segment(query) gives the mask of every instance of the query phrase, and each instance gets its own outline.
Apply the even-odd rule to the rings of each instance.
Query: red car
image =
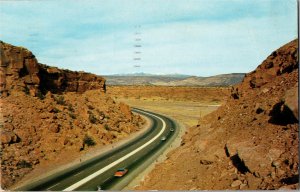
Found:
[[[117,177],[123,177],[128,171],[128,169],[122,168],[121,168],[116,171],[118,172],[115,172],[114,176]]]

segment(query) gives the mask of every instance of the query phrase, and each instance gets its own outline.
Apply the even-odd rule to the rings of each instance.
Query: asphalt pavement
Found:
[[[126,143],[107,152],[80,164],[62,171],[40,180],[17,189],[19,191],[74,191],[90,191],[97,190],[99,186],[103,190],[119,190],[126,186],[139,172],[143,167],[148,166],[150,162],[155,160],[155,159],[172,141],[178,132],[178,129],[175,122],[169,118],[162,115],[139,109],[133,109],[134,112],[148,117],[152,122],[151,128],[142,135]],[[125,168],[129,170],[127,174],[120,178],[114,177],[114,173],[120,168]],[[166,136],[166,141],[161,139]]]

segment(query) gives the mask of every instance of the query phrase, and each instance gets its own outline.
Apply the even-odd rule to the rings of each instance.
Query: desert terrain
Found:
[[[224,87],[181,87],[159,86],[107,86],[107,93],[118,102],[123,102],[127,104],[132,107],[136,107],[167,115],[178,121],[180,123],[184,125],[184,127],[189,127],[194,125],[198,123],[199,116],[204,116],[210,113],[218,108],[222,104],[226,102],[226,100],[230,94],[230,88]]]
[[[273,52],[253,71],[247,74],[241,83],[232,88],[230,96],[222,106],[204,117],[200,118],[197,124],[189,128],[182,139],[181,146],[167,154],[167,158],[164,162],[157,164],[154,168],[135,189],[142,190],[229,190],[238,189],[242,190],[275,189],[299,189],[299,163],[298,148],[299,144],[298,115],[298,40],[294,40]]]
[[[153,191],[186,190],[299,190],[299,117],[299,4],[297,0],[141,0],[92,0],[60,1],[0,0],[0,165],[0,191],[80,191],[127,190]]]
[[[105,78],[84,72],[75,72],[47,66],[39,63],[33,54],[27,49],[8,44],[1,41],[0,85],[1,101],[0,111],[1,141],[1,189],[7,189],[18,183],[35,178],[40,177],[44,174],[67,164],[80,157],[84,158],[87,153],[101,148],[129,137],[133,133],[141,130],[145,122],[140,116],[132,113],[130,107],[123,103],[116,103],[106,92]]]
[[[179,147],[168,152],[164,161],[154,165],[150,173],[144,176],[141,182],[129,189],[146,190],[182,190],[267,189],[297,189],[299,181],[298,134],[298,40],[294,40],[273,52],[253,71],[245,75],[243,81],[231,87],[210,87],[141,85],[137,86],[107,86],[104,78],[90,73],[69,71],[41,64],[29,50],[1,42],[0,84],[1,102],[0,110],[1,136],[1,185],[5,190],[34,178],[43,173],[68,166],[72,162],[78,162],[96,152],[101,153],[113,145],[143,131],[146,123],[145,119],[131,112],[131,107],[137,107],[166,115],[176,120],[182,127],[180,137],[174,142],[180,142]]]

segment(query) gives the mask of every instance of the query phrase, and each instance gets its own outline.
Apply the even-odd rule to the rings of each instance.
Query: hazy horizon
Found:
[[[114,74],[102,75],[105,76],[179,76],[194,77],[192,76],[199,77],[208,77],[221,75],[236,74],[246,74],[244,73],[233,73],[219,74],[208,76],[192,75],[188,74],[172,73],[152,73],[138,72],[135,72],[131,73],[124,73]]]

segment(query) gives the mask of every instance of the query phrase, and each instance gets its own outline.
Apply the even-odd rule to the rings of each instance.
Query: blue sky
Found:
[[[29,1],[0,1],[0,39],[8,43],[30,49],[41,63],[78,71],[82,70],[100,75],[141,72],[157,74],[167,74],[176,73],[203,76],[207,76],[227,73],[248,72],[253,70],[274,50],[297,37],[297,0],[158,0],[71,0],[57,0],[37,1],[31,0]],[[141,48],[134,47],[136,38],[141,38]],[[135,51],[140,51],[140,61],[133,60],[136,56]],[[140,35],[134,35],[137,31]],[[133,67],[137,64],[141,67]]]

